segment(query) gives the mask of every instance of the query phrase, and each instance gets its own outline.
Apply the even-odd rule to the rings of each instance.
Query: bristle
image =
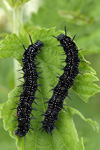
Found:
[[[65,36],[67,36],[66,25],[65,27]]]
[[[73,42],[76,36],[76,34],[75,34],[72,40]]]
[[[32,39],[30,35],[29,36],[31,43],[32,44],[33,44],[32,41]]]

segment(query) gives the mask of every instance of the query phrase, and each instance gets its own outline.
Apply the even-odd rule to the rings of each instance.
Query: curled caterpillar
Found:
[[[43,124],[41,128],[42,128],[48,133],[52,133],[52,130],[56,127],[55,125],[55,121],[58,120],[58,115],[61,110],[63,107],[63,103],[64,99],[68,96],[68,91],[69,89],[73,84],[76,76],[78,75],[79,71],[78,69],[80,60],[78,56],[78,50],[76,44],[73,42],[74,38],[72,39],[68,36],[66,34],[66,27],[65,29],[65,36],[64,34],[60,34],[60,35],[56,37],[54,36],[60,43],[60,46],[62,46],[65,53],[66,57],[65,61],[66,65],[63,69],[64,72],[59,78],[58,84],[54,87],[53,91],[53,95],[52,96],[48,102],[48,107],[44,115],[44,119],[41,123]]]
[[[20,96],[19,103],[17,108],[18,124],[18,128],[15,132],[15,134],[19,136],[20,137],[21,137],[25,136],[27,132],[28,132],[30,128],[31,129],[30,125],[30,121],[32,117],[30,116],[33,108],[32,107],[32,103],[34,102],[35,98],[35,93],[37,89],[38,85],[37,84],[38,74],[36,70],[37,69],[37,65],[35,63],[36,56],[39,52],[40,48],[44,46],[44,44],[40,41],[39,40],[34,44],[33,45],[32,40],[30,36],[31,44],[31,46],[30,44],[26,50],[24,46],[23,46],[25,50],[24,54],[23,55],[22,61],[23,63],[23,67],[22,69],[24,73],[23,77],[24,79],[23,90]]]

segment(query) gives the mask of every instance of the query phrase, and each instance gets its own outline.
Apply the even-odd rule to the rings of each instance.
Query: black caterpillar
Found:
[[[23,63],[23,67],[22,69],[24,73],[23,79],[24,78],[23,90],[20,96],[19,103],[17,108],[18,124],[18,128],[15,132],[15,134],[19,136],[20,137],[21,137],[25,136],[27,132],[28,132],[31,127],[30,126],[30,119],[31,121],[32,117],[30,117],[32,109],[33,109],[32,106],[33,101],[34,103],[35,97],[35,93],[37,89],[38,85],[37,84],[38,74],[36,70],[37,69],[37,65],[35,64],[35,60],[36,56],[39,52],[40,48],[44,46],[44,44],[40,41],[39,40],[34,44],[33,45],[32,40],[30,36],[31,44],[31,46],[30,44],[26,50],[23,44],[23,46],[25,50],[24,54],[23,55],[22,61]]]
[[[76,76],[78,75],[79,71],[78,69],[80,60],[78,56],[78,50],[75,43],[73,42],[74,38],[72,39],[68,36],[66,34],[66,27],[65,30],[65,36],[64,34],[60,34],[60,35],[56,37],[54,36],[60,43],[60,46],[62,46],[64,50],[66,56],[65,63],[66,61],[66,66],[63,68],[64,72],[59,78],[59,81],[55,88],[54,86],[53,93],[53,95],[52,96],[48,102],[48,107],[45,113],[46,114],[43,114],[45,118],[44,119],[41,123],[44,125],[40,128],[43,128],[47,133],[51,133],[52,135],[52,130],[56,127],[54,123],[55,123],[56,120],[58,120],[58,115],[61,110],[63,107],[63,103],[64,99],[68,96],[68,90],[73,84]]]

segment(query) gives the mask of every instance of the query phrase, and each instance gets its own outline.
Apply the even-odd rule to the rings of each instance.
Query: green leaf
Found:
[[[24,3],[28,2],[29,1],[31,0],[7,0],[8,4],[12,7],[16,7],[24,5]]]
[[[37,119],[32,121],[31,122],[35,130],[33,131],[31,131],[31,135],[26,134],[26,140],[25,142],[24,138],[16,138],[18,137],[14,135],[15,127],[17,124],[17,122],[12,122],[16,119],[15,115],[16,113],[16,109],[12,109],[16,107],[16,104],[14,103],[18,102],[18,98],[15,98],[16,94],[18,94],[18,92],[19,88],[16,88],[9,94],[8,101],[4,106],[2,109],[2,116],[4,119],[4,126],[6,130],[9,130],[10,134],[12,137],[17,139],[17,144],[19,148],[20,146],[20,150],[24,150],[29,149],[29,150],[34,149],[40,150],[41,149],[45,150],[49,149],[62,150],[62,149],[69,150],[76,150],[76,149],[80,150],[84,150],[82,140],[79,140],[72,118],[72,116],[69,111],[67,112],[62,110],[59,117],[61,117],[61,122],[63,123],[58,122],[56,123],[58,128],[60,128],[57,130],[56,128],[53,132],[53,134],[52,136],[48,134],[45,132],[38,131],[38,130],[41,126],[41,124],[39,122],[44,118],[39,116],[41,113],[37,111],[32,112],[35,117],[37,117]],[[44,103],[43,105],[44,98],[43,100],[43,95],[38,93],[38,97],[41,97],[41,101],[37,104],[39,104],[39,108],[38,109],[42,110]],[[35,106],[36,108],[38,107],[36,106]]]
[[[35,149],[33,150],[37,149],[37,150],[41,149],[45,150],[49,149],[62,150],[62,149],[69,150],[76,150],[76,149],[80,150],[84,150],[83,142],[82,138],[80,141],[77,135],[76,129],[72,117],[73,119],[73,115],[76,114],[80,116],[83,120],[87,122],[97,131],[98,131],[98,126],[96,122],[91,120],[92,119],[85,119],[85,118],[80,112],[73,108],[64,106],[68,110],[67,112],[63,110],[61,112],[59,116],[61,119],[61,124],[60,122],[56,122],[56,124],[59,129],[55,129],[52,136],[47,134],[47,133],[39,131],[38,130],[41,126],[41,124],[39,123],[43,118],[44,117],[40,117],[40,112],[36,111],[31,112],[33,113],[33,115],[38,119],[31,121],[31,123],[35,129],[34,131],[31,131],[31,135],[26,134],[26,140],[25,142],[24,138],[18,138],[14,135],[15,127],[17,124],[18,123],[14,121],[16,118],[15,113],[16,115],[16,109],[12,109],[14,108],[18,105],[15,104],[18,102],[18,98],[15,98],[15,97],[19,92],[18,93],[19,88],[15,88],[10,94],[9,92],[8,101],[5,106],[4,104],[2,107],[2,114],[1,114],[4,119],[4,126],[6,130],[9,130],[9,132],[12,137],[17,139],[17,144],[19,148],[20,146],[20,150],[23,150],[30,149],[28,150]],[[40,96],[42,101],[38,102],[39,108],[33,104],[34,107],[39,109],[40,110],[44,109],[43,108],[43,101],[44,101],[43,97],[45,96],[41,95],[43,94],[37,93],[39,98]]]
[[[67,108],[71,115],[73,116],[75,114],[79,115],[81,118],[82,119],[86,122],[90,124],[97,133],[99,130],[99,126],[96,121],[91,120],[90,118],[86,119],[79,111],[73,108],[69,107]]]
[[[53,79],[51,84],[56,85],[55,83],[53,80],[56,80],[57,82],[57,79],[55,77],[57,73],[62,74],[62,72],[59,67],[60,63],[61,65],[65,65],[63,62],[62,64],[60,60],[65,58],[65,56],[62,56],[63,50],[63,49],[56,46],[60,44],[59,43],[56,39],[52,38],[52,34],[56,36],[63,32],[63,31],[58,30],[60,31],[57,32],[56,33],[54,28],[49,29],[51,30],[42,29],[42,30],[37,28],[37,29],[34,28],[34,33],[33,33],[31,28],[30,33],[32,36],[33,42],[37,41],[39,39],[44,42],[45,45],[43,49],[43,54],[37,59],[40,59],[41,65],[41,67],[45,67],[45,65],[49,67],[47,67],[47,73],[50,69],[53,73],[51,76],[55,75],[54,76],[54,79]],[[85,60],[80,51],[79,56],[79,57],[81,60],[79,67],[80,72],[81,72],[85,75],[83,76],[78,75],[76,79],[74,80],[80,84],[74,85],[78,88],[77,89],[73,88],[76,93],[85,101],[88,101],[88,98],[92,96],[96,93],[99,92],[99,88],[96,84],[92,83],[96,77],[93,75],[96,75],[96,73],[94,69],[89,66],[90,63],[87,61]],[[18,36],[14,34],[10,35],[7,36],[6,39],[1,42],[0,53],[0,58],[13,57],[18,60],[22,58],[24,50],[22,44],[24,44],[27,48],[29,44],[29,40],[28,33],[23,30],[23,35],[21,34]],[[88,75],[88,79],[92,79],[90,80],[88,80],[88,86],[87,84],[87,74],[84,73],[91,73],[89,74]],[[48,60],[48,54],[52,56],[51,57],[50,56]],[[84,92],[82,94],[82,88]],[[89,89],[87,93],[87,91],[88,87]],[[49,77],[50,77],[49,73],[48,76]],[[35,31],[36,29],[38,31]],[[87,86],[87,88],[84,87]],[[44,63],[46,62],[47,64]],[[91,89],[90,87],[91,85]],[[45,78],[45,75],[44,76]]]
[[[22,138],[17,137],[14,133],[16,129],[16,124],[17,126],[18,122],[14,122],[12,121],[16,119],[16,109],[12,109],[17,107],[17,103],[19,103],[19,98],[14,96],[20,95],[21,94],[17,91],[23,91],[21,90],[23,89],[18,87],[11,91],[11,93],[9,94],[7,103],[1,107],[1,117],[4,118],[4,126],[7,131],[8,129],[10,134],[13,138],[17,139],[17,146],[20,147],[20,150],[26,150],[26,149],[30,150],[34,149],[38,150],[42,149],[45,150],[49,149],[62,150],[62,149],[67,150],[84,150],[83,140],[78,138],[77,132],[71,115],[76,113],[81,116],[81,118],[85,121],[89,123],[96,129],[96,123],[95,123],[91,120],[86,120],[79,112],[72,108],[68,107],[68,112],[62,110],[59,116],[61,119],[61,123],[57,121],[56,125],[59,129],[57,130],[56,128],[53,132],[53,136],[49,135],[45,132],[38,131],[41,126],[42,126],[39,122],[43,121],[43,116],[41,116],[41,111],[45,113],[47,106],[48,105],[43,103],[47,100],[44,98],[49,98],[52,96],[52,92],[48,92],[52,89],[50,85],[56,86],[58,82],[58,78],[56,78],[57,73],[62,74],[63,72],[60,68],[60,64],[65,66],[65,63],[61,63],[61,59],[65,59],[65,55],[60,55],[64,53],[64,52],[62,47],[58,47],[59,43],[56,39],[51,36],[53,35],[57,36],[64,31],[55,31],[55,28],[48,29],[44,29],[34,28],[34,30],[29,29],[31,30],[28,33],[23,30],[23,34],[19,34],[19,36],[14,35],[16,34],[9,35],[6,39],[2,41],[0,49],[0,56],[1,58],[5,57],[13,57],[17,59],[20,63],[19,59],[22,59],[24,49],[22,46],[23,43],[27,49],[30,42],[29,38],[29,34],[31,35],[33,43],[39,40],[43,42],[45,46],[41,49],[42,53],[37,56],[37,61],[41,62],[40,63],[39,67],[41,68],[36,71],[40,72],[42,69],[41,77],[45,78],[43,79],[39,78],[38,81],[39,84],[43,84],[43,86],[39,87],[40,93],[37,91],[35,95],[37,97],[41,99],[37,101],[38,105],[33,104],[33,108],[39,109],[32,112],[32,114],[38,119],[34,120],[30,120],[32,125],[35,130],[31,131],[31,135],[26,134],[26,141]],[[87,62],[84,58],[81,53],[79,55],[81,59],[85,61],[80,63],[80,67],[83,71],[84,72],[89,72],[89,77],[88,82],[92,84],[95,84],[91,82],[93,82],[98,79],[93,75],[96,74],[94,70],[88,66],[89,62]],[[84,80],[84,76],[86,76],[86,73],[82,76],[83,75],[78,75],[76,79],[76,81],[78,80],[78,85],[77,86],[78,88],[82,86],[79,82],[83,83],[83,79],[86,85],[87,83],[87,89],[88,87],[87,80]],[[94,89],[96,94],[98,92],[97,88],[92,89],[90,87],[89,91],[93,94]],[[78,94],[80,94],[81,96],[81,90]],[[80,81],[78,78],[80,77]],[[83,97],[83,92],[82,94]]]
[[[28,45],[29,43],[27,38],[26,35],[20,35],[19,37],[15,34],[11,34],[13,35],[9,35],[4,39],[6,40],[1,41],[0,54],[0,58],[2,58],[13,57],[17,59],[21,57],[22,57],[22,53],[24,52],[23,45],[21,44],[25,43],[23,44]]]
[[[94,75],[96,75],[96,73],[94,69],[89,66],[90,64],[90,62],[86,60],[82,54],[81,53],[80,51],[79,54],[80,62],[79,67],[79,71],[82,73],[88,73],[86,72],[91,73]]]
[[[84,75],[78,75],[75,80],[77,83],[77,85],[74,85],[77,87],[73,87],[73,89],[76,93],[78,96],[79,94],[79,96],[83,101],[88,102],[88,100],[90,97],[96,95],[94,94],[100,92],[100,87],[96,84],[92,82],[96,81],[99,81],[99,79],[95,76],[94,75],[89,73],[85,73]]]

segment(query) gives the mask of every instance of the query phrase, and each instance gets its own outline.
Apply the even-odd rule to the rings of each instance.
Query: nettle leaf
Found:
[[[31,0],[7,0],[8,4],[12,7],[20,6],[25,5],[23,4],[27,2]]]
[[[1,41],[0,45],[1,43],[0,50],[0,58],[1,58],[13,57],[17,59],[21,56],[20,55],[22,56],[22,50],[24,53],[23,44],[23,43],[28,46],[29,42],[28,41],[28,37],[25,35],[22,36],[22,35],[19,35],[19,37],[15,34],[11,34],[13,35],[9,35],[4,39],[6,40]],[[26,37],[24,38],[23,36],[24,36]]]
[[[78,85],[74,85],[77,87],[73,87],[73,90],[78,94],[76,95],[80,95],[79,96],[83,101],[88,102],[88,100],[90,97],[96,95],[94,94],[100,92],[100,87],[96,84],[92,82],[97,81],[99,81],[99,79],[95,76],[94,75],[89,73],[85,73],[84,75],[78,75],[75,80],[76,81]]]
[[[23,43],[27,49],[30,42],[29,39],[29,34],[31,35],[33,43],[39,40],[43,42],[45,46],[42,49],[41,47],[42,53],[37,55],[37,59],[40,63],[38,70],[37,69],[38,72],[43,71],[40,76],[44,78],[44,79],[39,78],[37,83],[42,84],[42,85],[36,93],[35,96],[41,99],[36,101],[38,104],[33,103],[33,108],[35,108],[38,110],[33,110],[32,113],[37,119],[35,120],[31,120],[31,124],[34,129],[31,133],[26,135],[26,142],[24,138],[20,138],[15,135],[14,132],[18,123],[17,121],[13,121],[17,119],[16,114],[16,108],[19,102],[19,98],[15,96],[20,95],[19,91],[23,91],[21,87],[17,87],[9,93],[7,103],[6,103],[0,107],[1,117],[4,118],[4,126],[6,130],[9,130],[10,135],[17,140],[17,145],[19,149],[20,146],[20,150],[41,150],[53,149],[56,150],[84,150],[83,139],[79,139],[77,133],[74,123],[72,118],[73,114],[77,114],[85,121],[92,125],[97,132],[98,128],[97,123],[89,119],[85,119],[80,112],[74,109],[69,107],[64,107],[69,111],[62,110],[59,115],[61,119],[61,123],[57,121],[55,125],[59,128],[54,130],[53,131],[53,135],[48,134],[45,132],[38,131],[40,130],[38,129],[42,126],[40,122],[43,120],[43,116],[40,116],[46,111],[47,105],[47,104],[43,102],[47,101],[46,98],[50,98],[52,96],[52,92],[49,91],[52,89],[51,85],[56,86],[57,82],[58,82],[58,78],[56,77],[57,73],[61,74],[64,72],[60,69],[60,65],[66,65],[60,60],[65,58],[65,55],[60,55],[64,53],[63,48],[56,45],[59,45],[59,43],[56,39],[51,36],[53,35],[57,36],[64,31],[55,31],[55,28],[47,29],[43,29],[36,28],[36,29],[31,31],[27,33],[17,35],[13,34],[9,36],[4,40],[2,41],[0,49],[0,56],[1,58],[5,57],[13,57],[19,61],[21,63],[18,59],[22,59],[24,49],[22,46]],[[81,60],[86,61],[80,63],[80,68],[83,72],[84,73],[85,71],[85,75],[79,75],[77,77],[74,81],[78,82],[77,88],[82,87],[81,83],[88,85],[87,86],[87,90],[89,87],[90,95],[91,96],[99,91],[98,89],[94,87],[94,83],[93,83],[96,79],[97,78],[93,75],[96,74],[94,70],[88,66],[89,62],[87,62],[81,54],[81,51],[79,54]],[[84,99],[84,97],[83,92],[81,96],[81,89],[79,93],[79,90],[77,93],[80,97],[83,96],[82,99]],[[89,78],[88,80],[88,84],[87,84],[87,80],[84,80],[84,76],[86,76],[87,73]],[[93,84],[93,88],[92,85],[90,88],[89,84]],[[88,97],[86,95],[86,101]],[[86,83],[83,83],[83,79],[84,81]]]
[[[99,79],[95,76],[96,74],[95,70],[89,66],[90,62],[86,61],[82,54],[80,53],[79,52],[79,57],[81,61],[79,67],[79,69],[80,73],[83,73],[81,74],[80,74],[75,78],[75,82],[76,82],[73,87],[72,89],[74,90],[74,91],[83,101],[88,102],[88,100],[90,97],[95,95],[95,94],[100,92],[100,87],[96,84],[92,82],[99,81]]]
[[[79,69],[80,73],[88,73],[86,72],[91,73],[94,75],[96,75],[96,73],[94,69],[89,66],[90,64],[90,62],[86,60],[82,54],[80,53],[82,52],[79,52],[79,56],[80,60]]]
[[[98,131],[98,127],[99,128],[96,122],[91,120],[92,119],[85,119],[85,117],[77,110],[70,107],[65,106],[65,109],[69,110],[67,112],[63,110],[61,112],[59,116],[62,123],[58,122],[56,124],[59,129],[55,129],[52,136],[51,135],[44,132],[38,131],[38,130],[41,126],[41,124],[39,122],[43,119],[40,115],[40,112],[38,111],[34,111],[33,114],[37,119],[36,120],[32,120],[31,123],[35,130],[30,132],[32,133],[29,136],[27,133],[26,137],[26,141],[24,138],[17,138],[14,134],[15,129],[16,125],[16,121],[13,120],[16,120],[16,109],[13,109],[17,107],[16,102],[18,102],[18,98],[15,97],[15,96],[20,93],[18,92],[19,88],[14,88],[16,89],[12,90],[8,97],[8,102],[4,105],[2,105],[2,112],[1,114],[4,119],[4,126],[6,130],[9,130],[9,132],[12,137],[17,139],[17,146],[20,147],[20,150],[25,150],[29,149],[30,150],[35,149],[39,150],[40,149],[46,150],[48,149],[63,150],[61,149],[70,150],[76,150],[76,149],[80,150],[84,150],[83,140],[82,137],[79,141],[74,123],[72,118],[74,114],[75,114],[79,115],[82,119],[90,124],[94,129],[94,130]],[[37,108],[41,111],[45,105],[43,104],[44,100],[43,98],[44,96],[43,94],[37,93],[38,97],[41,97],[41,101],[38,102],[38,106],[34,106],[34,104],[32,105],[36,108]],[[39,105],[39,108],[38,107]]]
[[[73,108],[69,107],[67,107],[67,109],[73,117],[74,114],[75,116],[75,114],[80,116],[81,118],[82,119],[91,125],[96,132],[100,131],[99,130],[99,127],[96,121],[92,121],[90,118],[86,119],[79,111]]]

